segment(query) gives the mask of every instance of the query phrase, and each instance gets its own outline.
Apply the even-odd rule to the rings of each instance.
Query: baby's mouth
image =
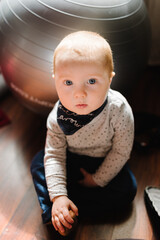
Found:
[[[81,109],[85,108],[89,105],[85,104],[76,104],[76,108],[77,107]]]

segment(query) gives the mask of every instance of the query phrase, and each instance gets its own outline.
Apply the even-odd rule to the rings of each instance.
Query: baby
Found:
[[[128,166],[127,161],[129,159],[132,148],[134,136],[134,121],[132,111],[126,99],[118,92],[110,89],[110,85],[114,76],[112,53],[111,49],[107,41],[97,33],[84,31],[79,31],[68,35],[62,40],[55,50],[54,55],[54,72],[53,76],[59,99],[54,108],[48,116],[47,125],[47,133],[45,150],[38,153],[32,161],[31,171],[41,207],[43,211],[42,216],[44,224],[51,220],[55,229],[64,234],[66,228],[71,229],[74,221],[70,214],[70,209],[77,216],[80,214],[86,214],[100,212],[106,214],[110,211],[118,211],[124,208],[132,202],[135,196],[137,187],[135,178]]]

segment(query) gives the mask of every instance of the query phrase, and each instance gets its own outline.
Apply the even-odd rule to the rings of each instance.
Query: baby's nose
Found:
[[[76,89],[74,94],[75,98],[85,98],[87,94],[86,95],[86,91],[84,87],[80,87]]]

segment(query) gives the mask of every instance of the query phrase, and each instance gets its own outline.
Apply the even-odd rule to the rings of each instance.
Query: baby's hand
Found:
[[[77,217],[78,215],[78,209],[72,201],[66,196],[59,196],[55,198],[54,198],[53,202],[52,211],[52,222],[55,229],[56,230],[60,232],[60,234],[65,235],[66,229],[71,229],[74,222],[74,218],[73,217],[74,213]],[[70,214],[70,210],[72,210],[73,211],[73,215]]]
[[[72,218],[74,221],[74,223],[72,225],[72,229],[70,229],[65,227],[64,226],[65,230],[64,232],[59,231],[59,233],[63,236],[67,236],[72,230],[76,225],[77,223],[77,217],[73,211],[71,210],[69,210],[69,213]]]
[[[98,186],[93,179],[91,174],[86,171],[85,169],[81,168],[80,170],[83,175],[83,179],[79,181],[80,184],[86,187],[97,187]]]

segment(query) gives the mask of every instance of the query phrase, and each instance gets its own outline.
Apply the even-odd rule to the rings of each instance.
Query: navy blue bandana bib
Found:
[[[106,99],[102,106],[94,111],[86,115],[79,115],[67,109],[59,102],[57,113],[57,121],[60,127],[66,136],[67,135],[71,135],[75,133],[78,130],[90,122],[99,114],[100,114],[106,105],[107,103],[107,99]]]

